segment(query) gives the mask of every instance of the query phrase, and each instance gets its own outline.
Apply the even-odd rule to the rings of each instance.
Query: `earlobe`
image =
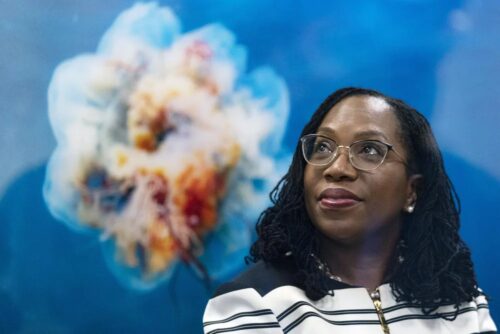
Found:
[[[423,176],[420,174],[414,174],[409,177],[408,181],[407,194],[407,198],[404,209],[406,212],[411,213],[414,211],[417,201],[417,191],[421,182],[422,182]]]

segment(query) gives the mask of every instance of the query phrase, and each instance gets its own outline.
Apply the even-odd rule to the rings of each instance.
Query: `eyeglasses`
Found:
[[[302,137],[300,140],[302,144],[302,153],[307,163],[317,166],[324,166],[330,164],[338,155],[339,148],[346,148],[349,152],[349,159],[352,166],[359,170],[366,171],[370,171],[379,167],[384,161],[390,149],[405,163],[400,154],[395,151],[392,145],[376,140],[363,140],[354,142],[348,146],[339,145],[333,140],[324,136],[316,134],[309,134]]]

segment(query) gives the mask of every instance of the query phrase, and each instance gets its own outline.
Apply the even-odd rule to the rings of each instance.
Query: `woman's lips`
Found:
[[[334,199],[328,198],[324,198],[320,200],[320,202],[321,206],[330,209],[344,208],[352,206],[357,204],[361,201],[359,201],[352,199],[344,198]]]
[[[341,188],[328,188],[321,192],[319,199],[320,206],[326,209],[335,209],[348,208],[354,206],[362,201],[358,196],[351,192],[345,189]]]

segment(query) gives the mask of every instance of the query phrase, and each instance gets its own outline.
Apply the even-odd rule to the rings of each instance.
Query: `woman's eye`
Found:
[[[331,148],[329,144],[325,142],[320,142],[315,145],[315,152],[322,153],[328,152],[332,152]]]
[[[366,155],[369,156],[382,155],[382,151],[378,145],[371,143],[367,143],[363,144],[358,152],[358,154]]]

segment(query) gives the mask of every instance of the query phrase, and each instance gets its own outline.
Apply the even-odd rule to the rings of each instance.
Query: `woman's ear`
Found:
[[[417,190],[419,187],[424,177],[420,174],[413,174],[409,178],[408,177],[406,203],[405,201],[404,211],[411,213],[414,211],[417,201]]]

